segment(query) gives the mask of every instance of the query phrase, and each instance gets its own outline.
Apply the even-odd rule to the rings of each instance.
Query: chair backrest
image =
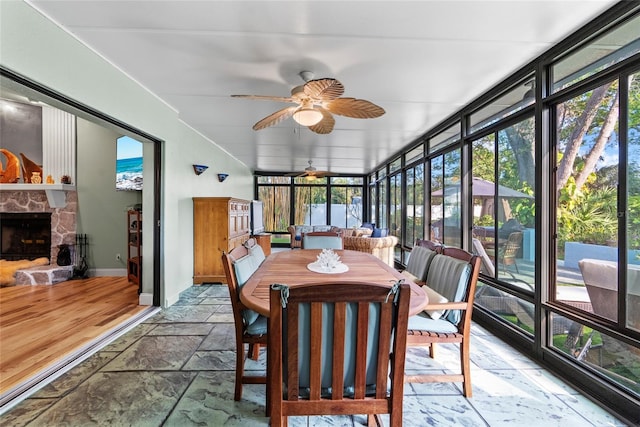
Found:
[[[502,254],[502,258],[515,258],[518,252],[522,245],[523,236],[523,232],[517,231],[519,232],[512,232],[509,236],[507,241],[505,244],[504,249]]]
[[[466,306],[465,311],[456,310],[447,310],[441,317],[456,325],[461,332],[470,328],[473,302],[481,261],[479,257],[459,248],[451,247],[445,247],[441,254],[434,255],[427,277],[427,286],[444,297],[450,302],[464,302]]]
[[[473,253],[480,257],[481,261],[481,271],[486,275],[491,277],[495,277],[495,267],[492,260],[490,258],[480,240],[474,237],[472,240],[473,249]]]
[[[425,246],[414,246],[410,254],[405,271],[409,273],[413,276],[420,282],[424,282],[426,281],[429,269],[434,257],[437,253],[437,250],[432,250]]]
[[[226,276],[234,315],[234,322],[238,325],[242,325],[246,326],[251,324],[257,319],[258,315],[255,311],[247,309],[240,300],[239,295],[240,289],[257,269],[264,260],[265,256],[261,246],[250,242],[235,248],[228,254],[223,252],[222,257],[222,261]]]
[[[406,334],[394,332],[407,330],[410,289],[407,284],[397,284],[392,288],[382,284],[332,282],[300,285],[290,288],[285,285],[271,285],[270,296],[268,358],[271,386],[271,418],[287,415],[286,402],[295,402],[297,414],[367,414],[377,405],[396,408],[401,414],[406,346]]]
[[[343,249],[343,240],[339,233],[328,231],[330,232],[312,232],[303,234],[302,239],[302,249],[336,249],[340,250]]]
[[[617,320],[618,316],[618,288],[616,279],[618,274],[618,262],[584,258],[577,262],[578,264],[595,314],[599,315],[612,320]]]

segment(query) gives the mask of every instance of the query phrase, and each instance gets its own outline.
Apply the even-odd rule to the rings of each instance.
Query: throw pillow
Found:
[[[448,302],[448,299],[438,293],[432,289],[427,286],[423,286],[422,288],[426,293],[430,304],[444,303]],[[426,309],[425,311],[432,319],[437,320],[444,314],[445,310],[441,309],[432,310]]]

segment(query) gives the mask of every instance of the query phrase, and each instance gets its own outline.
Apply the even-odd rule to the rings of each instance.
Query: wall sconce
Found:
[[[224,173],[218,173],[218,178],[219,182],[224,182],[229,175],[230,174]]]
[[[193,164],[194,171],[196,175],[200,175],[201,174],[208,169],[208,166],[204,165],[201,165]]]

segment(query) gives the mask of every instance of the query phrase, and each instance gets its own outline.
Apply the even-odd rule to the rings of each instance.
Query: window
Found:
[[[428,146],[429,154],[433,153],[454,143],[460,140],[461,136],[461,128],[460,121],[445,130],[441,132],[435,136],[429,139]]]
[[[461,235],[462,231],[461,225],[462,203],[461,180],[461,149],[457,149],[431,159],[431,192],[430,196],[431,204],[431,239],[450,246],[462,247]]]
[[[638,30],[640,26],[640,15],[636,15],[619,27],[607,32],[556,62],[551,69],[553,81],[553,93],[579,82],[601,71],[605,70],[615,64],[640,52],[640,34]]]
[[[289,177],[284,177],[270,176],[268,177],[262,176],[258,178],[258,182],[263,184],[258,184],[258,200],[263,201],[263,218],[265,231],[273,233],[286,232],[290,222],[290,188],[289,184],[291,180]]]
[[[424,164],[420,163],[406,170],[405,174],[406,178],[406,214],[404,217],[406,221],[404,237],[404,246],[412,247],[417,239],[424,239]]]
[[[337,226],[343,228],[350,228],[359,226],[363,221],[362,178],[341,178],[331,178],[331,198],[330,225]]]

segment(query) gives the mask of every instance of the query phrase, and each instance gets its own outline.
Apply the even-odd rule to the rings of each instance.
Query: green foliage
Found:
[[[627,238],[628,248],[631,249],[640,250],[640,195],[628,196],[627,228]]]
[[[494,226],[494,220],[492,216],[490,215],[484,215],[474,220],[474,225],[479,226]]]
[[[586,186],[582,191],[577,190],[574,179],[570,178],[568,183],[560,192],[558,210],[558,248],[563,248],[566,241],[574,241],[594,244],[605,245],[610,241],[617,239],[617,218],[616,205],[617,193],[615,188],[608,187],[592,189]]]

